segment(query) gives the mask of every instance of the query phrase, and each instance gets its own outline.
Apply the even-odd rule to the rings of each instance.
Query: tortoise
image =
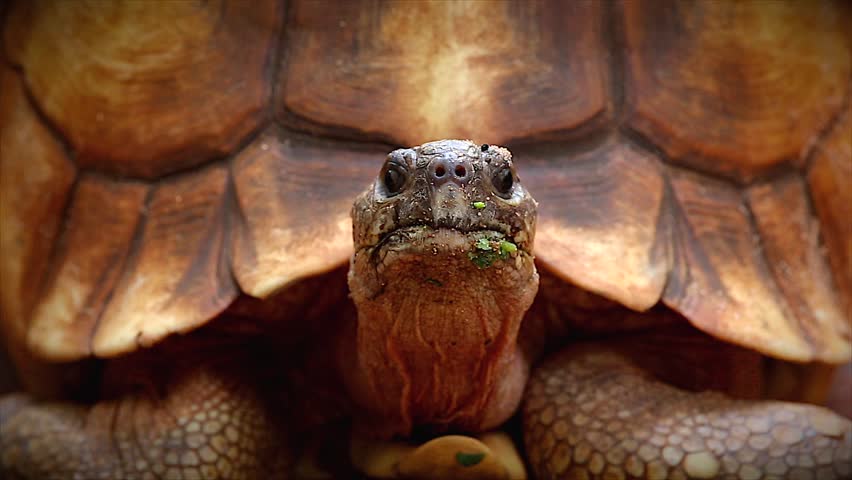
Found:
[[[256,2],[154,3],[16,2],[5,7],[3,27],[0,223],[2,338],[26,391],[0,400],[0,472],[24,478],[266,478],[314,475],[313,450],[323,468],[347,476],[345,463],[370,476],[524,477],[524,465],[505,439],[517,440],[533,478],[850,478],[850,421],[816,405],[824,398],[832,365],[849,362],[852,271],[850,219],[850,14],[848,4],[730,3],[588,2],[327,3],[267,0]],[[492,433],[507,421],[510,437]]]

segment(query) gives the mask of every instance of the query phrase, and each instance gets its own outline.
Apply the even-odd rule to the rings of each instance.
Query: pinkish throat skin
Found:
[[[403,240],[358,250],[352,259],[349,277],[351,294],[358,311],[354,332],[341,336],[339,366],[350,396],[360,408],[372,434],[385,437],[408,436],[414,430],[438,433],[449,431],[477,432],[495,428],[511,416],[518,406],[530,368],[517,343],[521,322],[537,291],[538,279],[532,256],[525,251],[499,252],[499,237],[493,232],[464,233],[450,229],[422,229],[405,235]],[[482,261],[483,243],[489,240],[497,253]]]

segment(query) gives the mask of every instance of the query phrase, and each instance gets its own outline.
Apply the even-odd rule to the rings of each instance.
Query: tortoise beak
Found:
[[[451,182],[447,182],[441,185],[435,185],[431,192],[431,203],[432,225],[435,228],[451,228],[466,231],[471,230],[472,224],[471,213],[473,201],[469,198],[469,194],[461,186]]]

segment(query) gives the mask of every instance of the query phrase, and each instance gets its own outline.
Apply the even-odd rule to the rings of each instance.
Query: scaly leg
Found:
[[[203,478],[239,479],[284,478],[291,459],[276,414],[256,375],[257,370],[246,356],[214,348],[201,349],[174,355],[145,354],[128,363],[123,361],[106,377],[112,386],[120,385],[94,406],[63,403],[37,403],[21,394],[7,396],[0,400],[0,477],[32,479],[137,479],[159,478],[172,480]]]
[[[765,478],[815,479],[825,480],[852,478],[852,422],[820,407],[779,401],[737,400],[721,393],[685,391],[660,382],[635,363],[638,357],[607,345],[571,346],[549,359],[535,370],[528,386],[523,413],[525,444],[535,478],[584,479],[609,478],[677,479],[692,478],[728,478],[742,480]]]

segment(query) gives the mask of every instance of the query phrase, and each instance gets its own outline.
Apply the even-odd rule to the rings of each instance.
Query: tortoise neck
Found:
[[[407,435],[414,424],[438,431],[452,429],[475,431],[494,427],[509,417],[517,406],[527,376],[527,367],[517,347],[518,333],[524,315],[537,292],[538,278],[531,257],[516,258],[502,265],[481,270],[465,256],[457,254],[418,256],[398,260],[376,269],[370,253],[360,251],[353,259],[349,280],[352,297],[358,310],[354,334],[343,340],[349,344],[342,364],[347,385],[356,401],[382,418],[391,419],[393,433]]]

